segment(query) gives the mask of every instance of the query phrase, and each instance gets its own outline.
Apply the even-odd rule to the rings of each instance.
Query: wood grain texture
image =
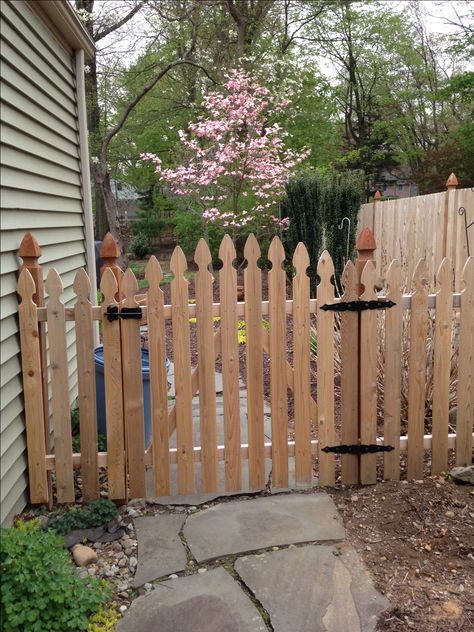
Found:
[[[97,456],[98,452],[97,435],[96,391],[94,353],[94,341],[92,311],[92,304],[90,300],[91,284],[89,278],[84,269],[80,269],[76,274],[73,287],[77,297],[74,308],[75,312],[76,344],[78,384],[78,401],[79,409],[82,489],[83,500],[87,501],[99,498],[99,482]]]
[[[261,252],[256,237],[252,234],[248,237],[244,250],[244,255],[248,265],[244,271],[245,304],[246,340],[247,401],[248,438],[249,454],[248,466],[249,470],[249,486],[251,490],[263,489],[265,485],[264,426],[263,371],[262,306],[262,290],[261,271],[257,264]]]
[[[162,271],[159,263],[155,256],[151,256],[145,270],[145,277],[148,283],[147,301],[148,343],[150,374],[150,406],[152,430],[153,480],[153,491],[156,496],[170,495],[169,444],[168,417],[168,385],[166,365],[166,346],[164,312],[164,296],[159,284],[163,277]]]
[[[428,330],[427,287],[428,282],[426,264],[421,258],[416,267],[413,277],[414,291],[412,297],[410,325],[410,338],[408,390],[408,451],[407,474],[408,479],[422,479],[423,472],[424,452],[423,445],[426,387],[426,343]]]
[[[449,401],[451,361],[452,308],[453,274],[451,262],[446,258],[444,258],[436,274],[436,281],[438,289],[436,300],[434,350],[433,394],[432,413],[432,434],[433,438],[431,468],[432,476],[448,470]]]
[[[121,349],[120,320],[109,321],[106,316],[106,311],[109,306],[119,308],[115,298],[118,291],[117,280],[111,268],[103,270],[100,286],[103,296],[103,302],[101,306],[102,318],[102,336],[104,360],[105,403],[106,409],[107,459],[108,490],[110,499],[125,499],[127,495],[126,474],[125,441],[123,402],[122,360]]]
[[[214,338],[214,330],[212,310],[213,294],[212,288],[214,279],[209,270],[209,266],[212,262],[210,250],[204,239],[200,239],[194,257],[199,269],[195,278],[195,285],[197,320],[198,372],[200,415],[200,432],[202,456],[201,463],[201,492],[217,492],[219,487],[218,474],[217,441],[216,400]]]
[[[45,285],[49,298],[47,306],[49,349],[49,355],[51,374],[52,407],[54,426],[54,437],[56,460],[57,501],[61,503],[66,502],[74,502],[74,486],[72,456],[72,445],[67,356],[64,307],[60,300],[60,296],[63,291],[63,286],[60,278],[55,268],[50,268]]]
[[[386,299],[393,301],[396,305],[385,311],[385,336],[384,359],[384,445],[390,445],[395,448],[392,452],[384,452],[384,479],[400,481],[400,440],[401,394],[402,336],[403,321],[402,316],[402,297],[401,290],[402,280],[400,263],[396,260],[392,260],[386,275],[387,288]]]
[[[170,268],[174,275],[171,286],[173,340],[175,381],[176,431],[176,443],[178,451],[178,493],[195,493],[193,450],[192,407],[192,392],[189,318],[188,305],[189,301],[188,282],[184,277],[187,266],[186,258],[179,245],[173,252],[170,263]]]
[[[360,439],[361,444],[375,444],[377,435],[377,350],[378,346],[377,325],[377,312],[373,310],[361,311],[360,318]],[[375,484],[377,479],[376,462],[376,454],[361,454],[360,459],[360,484]],[[374,264],[369,261],[365,265],[361,278],[361,282],[365,289],[360,300],[376,300],[375,284],[377,276]]]
[[[462,274],[463,285],[461,292],[461,308],[459,342],[458,389],[456,432],[456,465],[470,465],[472,461],[472,436],[474,420],[474,298],[474,257],[470,256],[465,265]]]
[[[140,321],[133,319],[120,319],[123,384],[124,418],[128,481],[131,498],[143,498],[146,494],[146,483],[144,458],[145,442],[141,351]],[[122,280],[121,291],[124,298],[121,304],[121,308],[134,308],[138,307],[135,296],[138,290],[138,283],[132,270],[128,268],[125,272]]]
[[[295,250],[293,258],[293,265],[295,269],[295,275],[293,279],[293,299],[294,303],[293,318],[293,356],[294,370],[295,442],[295,479],[296,485],[310,485],[312,481],[311,426],[310,356],[310,315],[309,310],[310,288],[307,270],[310,264],[310,258],[304,245],[301,241]]]
[[[284,488],[288,487],[288,413],[286,363],[286,311],[285,307],[286,293],[286,284],[285,273],[282,267],[285,256],[283,245],[278,237],[273,237],[267,256],[273,265],[268,274],[269,302],[269,314],[270,318],[269,335],[270,369],[270,392],[272,443],[272,482],[274,486]]]
[[[359,353],[359,314],[355,312],[345,312],[340,315],[341,321],[341,439],[343,444],[357,444],[359,440],[359,410],[358,397]],[[341,480],[343,484],[359,484],[359,456],[347,454],[341,456]],[[343,301],[358,300],[358,281],[356,272],[353,262],[349,261],[345,266],[342,277],[342,283],[344,288]]]
[[[325,304],[330,304],[334,302],[334,287],[330,281],[334,274],[334,265],[328,252],[324,250],[318,262],[317,271],[320,281],[317,287],[317,337],[318,343],[317,368],[318,435],[319,440],[318,449],[319,479],[321,486],[331,486],[335,484],[335,456],[331,453],[327,454],[322,452],[322,448],[333,445],[335,441],[334,410],[334,315],[332,311],[324,311],[320,308]]]
[[[240,443],[240,404],[239,381],[239,361],[237,327],[237,272],[232,263],[236,257],[235,247],[229,235],[225,235],[219,249],[219,258],[224,263],[219,275],[219,290],[221,309],[221,349],[223,384],[224,429],[224,440],[226,456],[225,465],[225,475],[226,491],[237,491],[241,489],[241,463],[239,451]]]
[[[39,332],[37,317],[37,307],[33,301],[35,290],[35,283],[28,270],[24,269],[20,274],[17,287],[17,291],[22,300],[18,309],[21,352],[24,402],[26,433],[30,503],[36,504],[49,502],[49,489],[46,465],[46,452],[44,415],[42,369]]]

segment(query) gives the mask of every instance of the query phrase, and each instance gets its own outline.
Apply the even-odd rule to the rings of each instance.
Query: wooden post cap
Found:
[[[458,185],[458,180],[455,174],[451,173],[446,182],[446,186],[448,190],[453,190],[454,188],[455,190]]]
[[[116,241],[109,231],[105,236],[102,243],[99,254],[101,259],[105,260],[108,259],[116,259],[120,257],[121,253]]]
[[[357,239],[356,246],[358,253],[363,252],[373,252],[376,248],[376,244],[373,233],[369,227],[365,226],[360,232]]]
[[[23,266],[27,263],[32,264],[41,256],[42,252],[40,247],[35,237],[30,232],[26,232],[21,242],[18,252],[18,256],[23,259]]]
[[[377,190],[374,195],[373,200],[375,202],[380,201],[382,197],[382,196],[379,190]]]

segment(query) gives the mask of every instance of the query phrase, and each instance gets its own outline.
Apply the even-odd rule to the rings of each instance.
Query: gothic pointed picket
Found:
[[[249,454],[248,463],[249,475],[249,486],[251,490],[262,489],[265,485],[264,424],[263,389],[262,309],[262,288],[261,271],[257,264],[262,252],[255,237],[252,233],[247,239],[244,250],[244,256],[247,261],[247,266],[244,271],[246,343],[247,399],[248,444]]]
[[[102,310],[102,335],[104,362],[105,404],[107,447],[107,469],[109,498],[114,499],[123,499],[127,498],[124,418],[123,399],[122,353],[121,348],[120,321],[106,318],[108,308],[118,309],[116,298],[118,287],[116,277],[111,269],[107,267],[102,274],[100,286],[103,295]]]
[[[225,467],[225,473],[226,491],[237,491],[241,488],[240,429],[239,359],[238,346],[237,323],[237,272],[233,265],[236,255],[235,247],[229,235],[225,235],[219,249],[219,257],[224,264],[219,274],[219,290],[221,309],[221,349],[223,381]]]
[[[472,438],[474,418],[474,288],[474,257],[471,256],[466,262],[462,273],[461,308],[459,342],[457,419],[456,420],[456,465],[463,466],[472,464]]]
[[[359,440],[358,380],[359,369],[358,365],[359,359],[359,314],[355,312],[343,312],[340,317],[341,321],[341,438],[342,444],[357,444]],[[358,283],[356,270],[352,261],[348,261],[343,271],[342,282],[344,293],[342,297],[342,301],[352,301],[358,299]],[[359,459],[357,455],[346,454],[341,456],[341,481],[345,484],[359,484]]]
[[[324,250],[318,262],[317,271],[320,281],[317,287],[317,338],[318,342],[317,363],[317,392],[318,414],[318,459],[320,484],[324,486],[330,486],[335,484],[335,461],[334,454],[322,452],[322,448],[334,445],[335,440],[334,413],[334,313],[330,310],[325,311],[320,308],[326,304],[332,304],[334,300],[334,287],[331,281],[334,275],[334,267],[333,262],[328,252]]]
[[[77,298],[74,308],[76,335],[77,370],[78,378],[78,397],[80,428],[81,471],[83,487],[83,500],[91,500],[99,498],[98,453],[95,370],[94,361],[94,344],[92,303],[90,302],[91,284],[88,276],[84,269],[80,269],[76,274],[73,286]]]
[[[188,282],[184,276],[187,266],[186,256],[178,245],[173,252],[170,263],[170,268],[175,277],[171,282],[172,320],[173,336],[176,420],[176,437],[178,472],[178,492],[182,494],[195,493],[192,415],[192,393],[191,370],[189,314],[188,308],[189,302]]]
[[[22,361],[22,370],[27,449],[30,498],[31,503],[46,503],[50,500],[46,466],[46,445],[45,440],[42,371],[40,340],[37,313],[37,307],[33,300],[36,288],[33,278],[29,271],[25,268],[21,272],[18,280],[17,291],[21,299],[19,307],[19,325]]]
[[[360,389],[360,444],[375,444],[377,435],[377,313],[374,309],[360,312],[360,375],[359,379]],[[359,463],[360,477],[361,484],[375,484],[377,479],[376,462],[376,454],[361,454]],[[376,280],[375,264],[371,261],[367,261],[361,276],[361,283],[364,287],[364,291],[360,298],[367,301],[376,300],[375,284]]]
[[[387,287],[386,299],[396,304],[385,312],[385,337],[384,360],[384,444],[392,446],[393,450],[389,452],[384,452],[384,479],[396,481],[400,479],[400,430],[401,408],[401,378],[402,356],[402,329],[403,325],[402,312],[402,269],[397,259],[390,264],[386,275]]]
[[[306,271],[311,263],[305,245],[300,241],[295,251],[293,258],[293,265],[295,269],[295,275],[293,279],[293,343],[294,377],[295,433],[295,481],[297,485],[309,486],[312,480],[311,425],[310,358],[310,314],[309,310],[310,290],[309,278]]]
[[[170,494],[169,442],[168,419],[168,385],[166,365],[166,347],[164,309],[164,296],[159,284],[163,277],[161,266],[155,256],[151,256],[145,268],[145,277],[148,283],[147,302],[148,343],[150,375],[150,408],[152,431],[153,487],[155,496],[165,496]]]
[[[407,475],[408,479],[421,479],[423,474],[424,458],[424,428],[426,385],[426,342],[428,331],[428,272],[424,259],[420,259],[413,274],[413,285],[414,289],[411,301],[410,330],[410,345],[408,367],[408,442]]]
[[[136,319],[120,319],[122,354],[124,417],[127,459],[127,469],[130,494],[133,498],[140,498],[146,496],[146,486],[144,452],[145,445],[144,414],[141,353],[140,321]],[[121,290],[123,297],[121,304],[121,309],[135,309],[139,307],[135,297],[138,290],[138,285],[135,275],[129,267],[125,272],[122,279]]]
[[[201,491],[206,492],[218,492],[218,483],[217,436],[216,404],[215,368],[214,338],[214,324],[212,311],[213,295],[213,276],[208,269],[212,261],[211,253],[205,239],[201,239],[196,249],[194,258],[198,268],[195,278],[198,360],[198,369],[200,420],[201,457]]]
[[[432,414],[432,462],[431,473],[435,475],[447,470],[448,466],[449,403],[451,363],[452,302],[453,280],[453,271],[451,262],[445,257],[441,263],[436,275],[437,292],[436,297],[436,309],[434,347],[433,393]]]
[[[272,484],[277,488],[287,488],[289,480],[288,459],[288,413],[286,363],[286,276],[282,266],[285,256],[284,249],[280,239],[275,235],[271,243],[268,254],[272,267],[268,274],[270,324],[269,329],[270,373],[270,396],[272,431]]]
[[[52,267],[48,273],[45,285],[49,298],[47,305],[47,314],[49,345],[49,361],[51,372],[52,411],[53,415],[55,447],[55,460],[57,495],[58,502],[74,502],[74,481],[72,463],[72,441],[70,417],[70,405],[68,375],[68,366],[65,327],[65,309],[60,297],[63,291],[63,284],[56,270]]]

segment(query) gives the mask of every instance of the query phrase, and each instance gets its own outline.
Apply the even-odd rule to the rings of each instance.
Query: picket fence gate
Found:
[[[20,332],[31,503],[52,502],[50,476],[55,473],[57,502],[74,502],[74,467],[81,470],[83,500],[99,498],[99,468],[106,468],[109,499],[137,498],[146,496],[146,468],[153,469],[153,496],[170,495],[170,468],[176,463],[179,495],[195,492],[195,463],[200,462],[200,491],[219,492],[219,463],[225,463],[225,491],[239,492],[242,488],[242,466],[247,463],[250,489],[259,490],[265,487],[265,459],[272,459],[272,485],[287,488],[289,458],[294,456],[296,485],[310,486],[316,461],[320,486],[333,486],[335,482],[373,484],[377,479],[377,454],[342,454],[340,460],[323,449],[343,444],[393,445],[393,451],[383,453],[383,478],[400,480],[400,452],[407,451],[407,478],[423,477],[425,450],[430,448],[433,474],[447,469],[449,448],[456,448],[456,464],[471,463],[474,405],[474,257],[464,265],[462,292],[453,295],[451,261],[444,259],[437,274],[438,293],[428,295],[425,262],[421,259],[413,275],[413,294],[403,296],[400,265],[393,260],[386,274],[387,293],[377,296],[375,264],[368,260],[359,279],[353,263],[348,261],[342,277],[344,295],[337,299],[332,281],[334,265],[327,251],[322,254],[317,267],[319,282],[316,299],[310,299],[308,252],[300,243],[293,256],[292,300],[286,298],[287,276],[282,266],[286,256],[280,238],[274,237],[267,256],[272,265],[268,275],[269,301],[262,301],[262,273],[257,264],[261,251],[253,234],[245,244],[244,301],[237,301],[237,271],[233,265],[236,255],[232,239],[225,235],[218,254],[224,265],[218,275],[220,303],[213,303],[211,255],[203,239],[196,248],[195,303],[190,303],[186,258],[178,246],[171,257],[171,305],[164,305],[161,268],[155,256],[149,259],[145,274],[149,287],[144,301],[137,302],[138,282],[132,270],[105,269],[101,281],[103,304],[97,308],[90,303],[91,285],[85,270],[79,270],[74,280],[75,305],[67,308],[61,301],[62,283],[57,271],[50,269],[45,282],[48,298],[46,307],[35,304],[37,285],[27,268],[21,271],[18,283]],[[75,322],[81,452],[73,455],[66,350],[66,322]],[[107,452],[98,452],[93,322],[102,322],[107,434]],[[432,436],[424,435],[426,343],[429,310],[436,309]],[[400,436],[402,313],[410,310],[408,436]],[[141,328],[146,323],[148,330],[150,371],[152,446],[144,450],[144,421],[141,367]],[[240,429],[238,319],[245,319],[248,443],[241,444]],[[448,435],[451,334],[455,321],[459,338],[456,435]],[[384,408],[383,437],[377,435],[377,384],[378,322],[381,318],[384,337]],[[224,445],[216,445],[215,361],[219,355],[223,369]],[[360,298],[365,301],[390,300],[396,304],[388,310],[345,311],[336,317],[334,310],[320,308]],[[270,358],[271,443],[264,440],[263,354]],[[340,425],[335,422],[335,321],[340,318],[341,398]],[[176,400],[168,401],[165,320],[171,320]],[[317,398],[311,395],[310,328],[312,315],[316,315],[317,353]],[[45,370],[50,372],[54,453],[47,447],[49,422],[45,403]],[[201,446],[193,446],[192,398],[199,392]],[[197,365],[192,367],[190,347],[190,318],[197,318]],[[294,396],[294,441],[288,441],[288,388]],[[287,316],[292,316],[293,364],[287,361]],[[47,326],[48,367],[44,360],[44,322]],[[176,431],[176,448],[170,448],[170,436]],[[269,321],[268,330],[261,325],[264,317]]]

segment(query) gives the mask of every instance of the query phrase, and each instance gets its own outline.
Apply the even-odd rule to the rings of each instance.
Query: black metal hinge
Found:
[[[321,449],[326,453],[349,454],[359,455],[362,454],[382,452],[388,452],[394,450],[394,447],[390,445],[364,444],[352,444],[346,445],[327,446]]]
[[[136,319],[140,320],[142,317],[142,311],[141,307],[132,308],[128,307],[125,307],[119,310],[117,306],[109,305],[106,311],[106,316],[109,322],[111,322],[120,318],[125,319]]]
[[[372,300],[368,301],[362,300],[356,300],[352,301],[342,302],[331,304],[325,304],[321,306],[321,309],[325,311],[332,310],[330,311],[342,312],[349,311],[358,312],[366,310],[386,309],[396,305],[397,304],[390,300]]]

